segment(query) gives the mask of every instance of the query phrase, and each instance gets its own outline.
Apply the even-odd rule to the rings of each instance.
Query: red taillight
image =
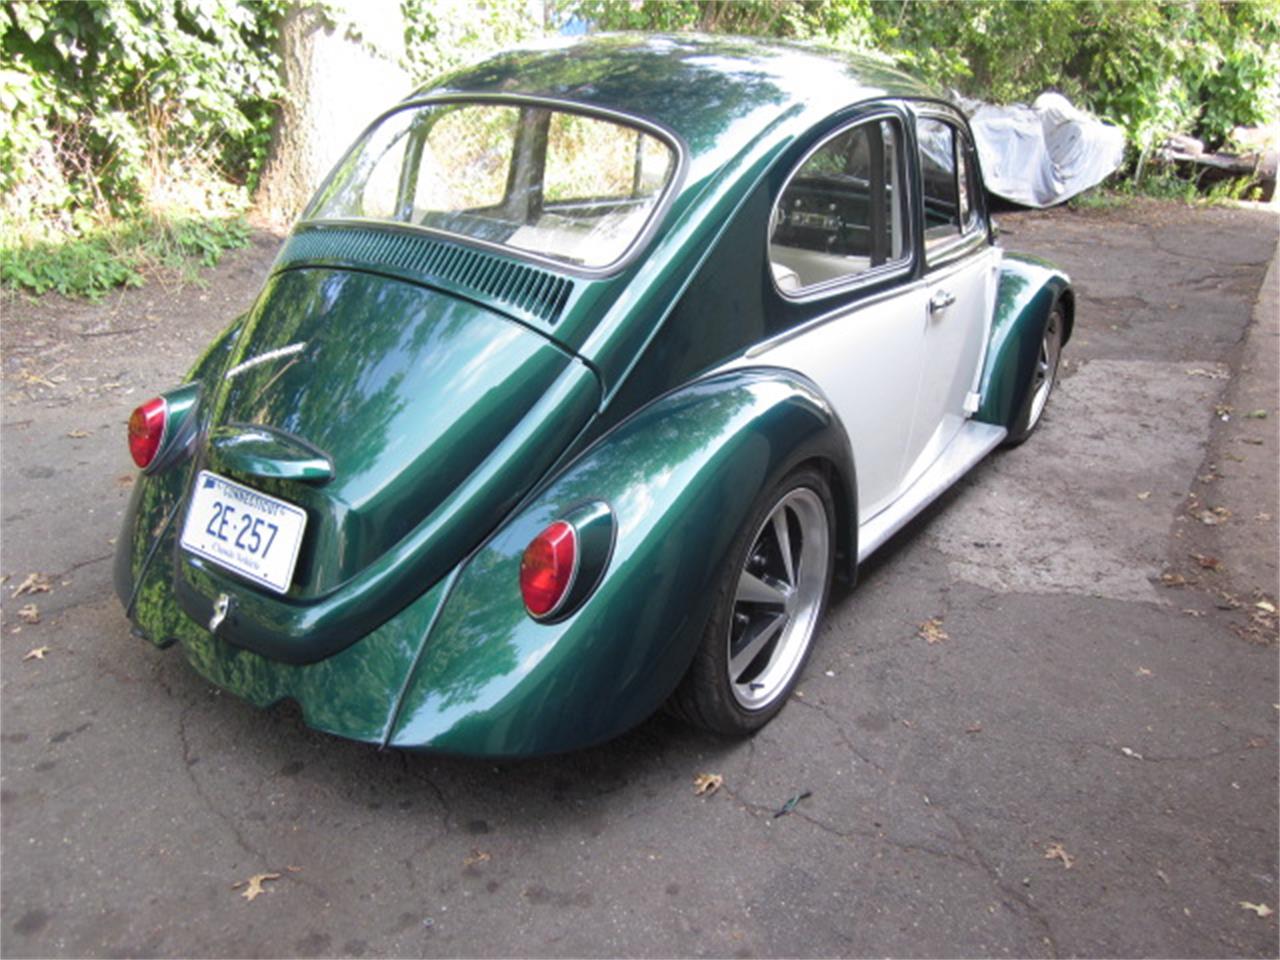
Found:
[[[154,398],[133,411],[128,424],[128,440],[131,455],[138,467],[144,469],[152,463],[159,449],[165,428],[166,416],[166,404],[163,398]]]
[[[544,617],[555,611],[573,582],[577,558],[577,542],[573,526],[563,521],[556,521],[540,533],[527,547],[522,557],[520,571],[520,588],[526,608],[533,617]]]

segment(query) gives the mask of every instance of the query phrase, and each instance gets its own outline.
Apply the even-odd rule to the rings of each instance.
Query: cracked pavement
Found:
[[[838,587],[799,692],[777,720],[749,742],[717,741],[659,715],[616,742],[574,755],[504,764],[378,751],[309,731],[289,704],[261,712],[201,681],[176,650],[161,652],[132,637],[110,587],[110,555],[131,478],[123,425],[135,403],[175,382],[207,340],[253,297],[275,250],[267,235],[211,272],[208,287],[153,285],[90,305],[57,300],[0,302],[4,343],[0,694],[0,954],[39,956],[1277,956],[1277,924],[1240,904],[1277,904],[1277,652],[1272,605],[1277,595],[1277,212],[1140,203],[1120,209],[1003,214],[1005,247],[1050,257],[1070,271],[1079,291],[1078,321],[1062,379],[1039,433],[1020,449],[994,455],[866,564],[857,589]],[[250,903],[232,886],[262,872],[281,875]],[[695,797],[692,779],[704,771],[725,777],[717,793]],[[48,575],[49,592],[11,596],[32,572]],[[917,631],[936,616],[949,638],[930,644]],[[38,624],[17,615],[34,602]]]

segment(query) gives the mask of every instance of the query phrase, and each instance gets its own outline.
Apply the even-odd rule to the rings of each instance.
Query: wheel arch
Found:
[[[758,497],[803,463],[822,464],[845,522],[854,514],[852,462],[843,428],[821,393],[799,374],[771,367],[721,371],[657,399],[603,436],[528,502],[461,568],[408,678],[387,740],[393,746],[492,756],[545,754],[581,747],[613,737],[649,716],[671,694],[691,662],[710,611],[711,590],[734,538]],[[609,565],[595,591],[573,612],[555,624],[537,623],[525,614],[515,582],[520,556],[530,539],[567,509],[583,500],[604,501],[614,512],[618,532]],[[855,524],[838,521],[851,554],[856,557]]]
[[[1002,261],[995,307],[980,387],[981,403],[974,419],[1013,430],[1026,402],[1045,325],[1055,303],[1063,303],[1065,322],[1063,343],[1067,343],[1074,325],[1075,296],[1067,275],[1046,262],[1030,256],[1006,254]]]

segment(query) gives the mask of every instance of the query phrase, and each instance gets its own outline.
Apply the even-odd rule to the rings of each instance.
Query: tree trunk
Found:
[[[331,0],[323,6],[300,3],[290,6],[281,27],[279,43],[282,77],[286,92],[276,124],[272,144],[255,197],[257,218],[270,225],[283,227],[297,217],[319,183],[350,144],[376,115],[408,92],[411,80],[399,65],[403,52],[403,24],[398,0]]]

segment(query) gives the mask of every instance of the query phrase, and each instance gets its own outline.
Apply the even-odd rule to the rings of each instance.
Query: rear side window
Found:
[[[975,176],[964,134],[949,122],[933,118],[921,118],[917,125],[925,219],[925,242],[927,251],[948,245],[950,241],[975,231],[980,225],[975,192]]]
[[[771,221],[769,252],[775,283],[786,294],[836,284],[904,261],[909,257],[901,128],[895,118],[883,118],[859,123],[830,138],[804,160],[789,179],[776,204]]]

